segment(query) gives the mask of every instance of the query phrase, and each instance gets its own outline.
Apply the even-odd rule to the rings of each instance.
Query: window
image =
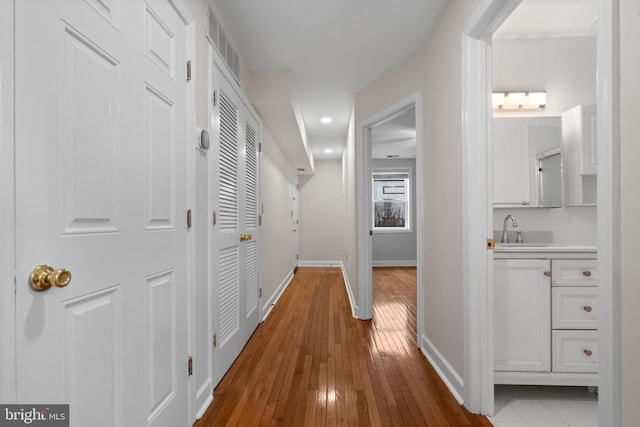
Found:
[[[411,227],[410,220],[410,170],[394,170],[392,171],[374,171],[373,176],[373,229],[379,231],[410,231]]]

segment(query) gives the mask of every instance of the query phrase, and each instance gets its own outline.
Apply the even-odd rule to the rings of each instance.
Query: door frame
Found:
[[[229,85],[236,94],[243,105],[247,112],[259,127],[258,142],[260,145],[257,158],[258,166],[258,198],[257,202],[260,211],[258,215],[262,215],[262,182],[260,178],[262,153],[261,148],[263,133],[263,124],[259,115],[241,88],[239,83],[235,78],[217,49],[208,39],[207,41],[208,61],[207,70],[208,74],[207,79],[207,92],[209,101],[207,107],[207,123],[206,128],[210,135],[214,135],[213,125],[211,120],[214,112],[214,106],[212,101],[214,98],[214,91],[217,86],[214,76],[214,70],[217,69],[221,77],[226,80]],[[262,225],[258,223],[257,232],[258,247],[257,252],[258,278],[257,276],[259,294],[258,297],[258,325],[263,322],[263,309],[261,292],[262,286],[262,274],[261,270],[262,250],[261,243],[262,234],[261,229]],[[213,337],[214,323],[218,315],[216,305],[210,306],[212,335]],[[208,172],[209,182],[212,182],[215,170],[218,166],[211,166],[211,160],[209,159],[209,170]],[[211,255],[213,252],[211,243],[209,243],[210,262],[209,269],[209,273],[210,281],[213,276],[212,272],[215,267],[211,264],[212,260]],[[210,236],[213,230],[213,224],[209,221],[209,228],[206,233]],[[213,367],[215,356],[212,351],[211,367]],[[211,201],[209,199],[209,211],[212,211]],[[215,149],[218,146],[212,145],[211,149]],[[212,386],[215,389],[217,383]],[[211,291],[213,295],[213,289]]]
[[[414,218],[417,236],[417,269],[416,274],[417,296],[417,346],[421,348],[423,329],[424,310],[423,297],[424,293],[422,280],[424,240],[423,235],[423,194],[421,190],[423,186],[423,159],[422,92],[418,91],[358,123],[356,133],[356,164],[358,171],[357,193],[358,223],[357,229],[358,261],[358,306],[355,311],[359,319],[370,319],[372,315],[372,240],[369,233],[372,228],[372,206],[371,202],[372,194],[371,182],[372,166],[371,128],[397,113],[411,106],[415,106],[416,140],[416,217]]]
[[[195,19],[184,0],[167,0],[179,16],[184,24],[186,36],[186,51],[187,61],[191,61],[191,80],[186,81],[185,122],[185,148],[186,152],[185,163],[186,209],[193,209],[195,205],[195,186],[193,181],[195,173],[195,151],[192,146],[197,143],[196,112],[196,89],[195,85],[197,80],[196,68],[196,24]],[[187,229],[186,250],[186,293],[187,305],[186,309],[187,339],[187,348],[188,356],[195,354],[195,242],[195,237],[191,229]],[[187,380],[187,412],[189,424],[196,421],[196,386],[194,376],[189,376]]]
[[[17,388],[16,375],[15,286],[14,272],[16,263],[15,254],[15,184],[14,173],[15,163],[14,159],[15,145],[14,122],[14,92],[15,88],[14,71],[14,1],[1,1],[0,6],[0,181],[6,184],[0,186],[0,199],[4,201],[0,209],[0,244],[0,340],[3,344],[0,348],[0,378],[4,378],[0,385],[0,402],[16,403],[16,394]]]
[[[521,0],[484,0],[463,33],[462,47],[463,63],[462,77],[463,131],[463,195],[464,199],[463,228],[463,281],[465,314],[464,405],[472,412],[493,414],[493,327],[491,271],[493,258],[484,245],[488,230],[492,230],[490,182],[491,148],[488,143],[491,127],[491,35],[518,4]],[[619,119],[619,0],[598,0],[597,58],[598,152],[598,178],[597,223],[599,280],[604,286],[598,286],[598,298],[601,316],[599,322],[599,424],[615,427],[621,425],[621,378],[620,259],[620,142]]]

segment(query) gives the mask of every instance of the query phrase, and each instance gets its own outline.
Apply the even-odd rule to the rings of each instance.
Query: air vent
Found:
[[[217,50],[238,83],[240,78],[240,61],[237,53],[230,43],[228,38],[223,28],[214,11],[210,2],[208,2],[208,10],[206,34],[209,41]]]
[[[388,155],[385,157],[390,158],[397,158],[400,156],[398,155]]]

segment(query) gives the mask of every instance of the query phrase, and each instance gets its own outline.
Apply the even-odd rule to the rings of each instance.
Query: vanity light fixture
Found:
[[[520,111],[543,110],[546,105],[546,91],[515,91],[505,92],[494,92],[492,95],[492,101],[494,110],[503,111]]]

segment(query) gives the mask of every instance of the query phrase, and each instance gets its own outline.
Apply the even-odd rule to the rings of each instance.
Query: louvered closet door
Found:
[[[257,147],[260,127],[250,117],[240,98],[216,67],[213,80],[216,93],[216,103],[213,114],[215,144],[212,152],[213,190],[213,208],[216,212],[216,223],[213,228],[212,239],[212,263],[214,326],[213,384],[217,384],[236,358],[259,323],[258,266],[259,253],[257,212],[258,200],[258,164]]]

